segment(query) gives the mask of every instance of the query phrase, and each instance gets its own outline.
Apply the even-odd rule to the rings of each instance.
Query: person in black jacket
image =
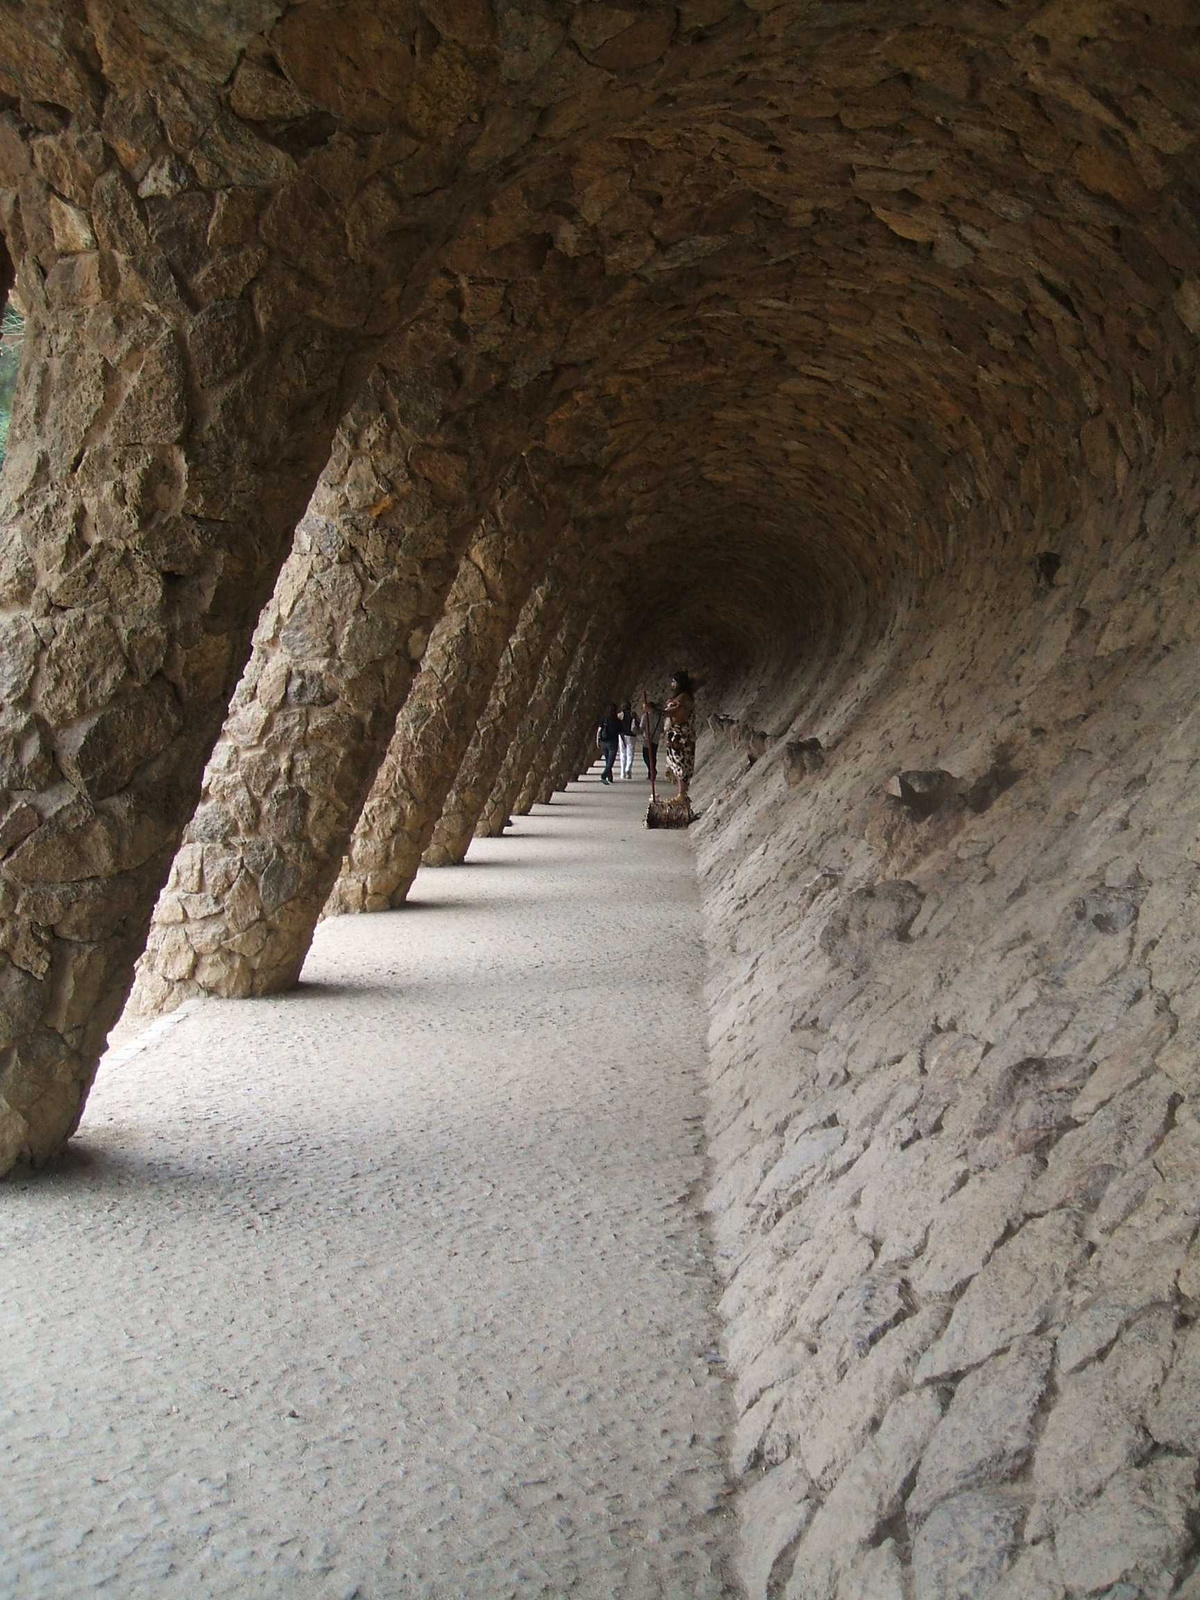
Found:
[[[596,739],[598,748],[604,753],[605,767],[600,782],[612,784],[613,780],[613,767],[619,745],[621,726],[616,703],[610,703],[606,712],[599,722]]]

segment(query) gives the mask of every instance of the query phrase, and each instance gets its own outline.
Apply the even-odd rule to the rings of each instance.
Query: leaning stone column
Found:
[[[612,680],[615,649],[609,638],[609,623],[603,615],[595,619],[595,625],[580,650],[562,697],[559,726],[532,799],[544,804],[550,803],[554,793],[565,788],[590,762],[590,754],[595,752],[594,734],[597,717],[596,702],[605,686]]]
[[[628,681],[628,652],[621,646],[614,644],[597,655],[592,664],[591,673],[580,690],[580,721],[564,742],[562,761],[553,776],[553,791],[566,788],[568,782],[581,776],[590,769],[597,759],[595,736],[596,727],[604,707],[612,698],[612,685]]]
[[[597,654],[603,644],[608,624],[604,615],[594,615],[585,630],[572,662],[545,737],[532,762],[515,805],[515,814],[528,814],[534,803],[548,804],[560,785],[560,769],[573,759],[583,737],[585,719],[590,725],[591,709],[587,692],[597,674]]]
[[[134,996],[135,1009],[159,1012],[198,992],[234,997],[273,993],[294,986],[353,828],[474,521],[474,497],[464,474],[454,492],[443,470],[434,484],[419,474],[423,455],[397,406],[387,375],[379,372],[343,427],[256,636],[254,652],[207,772],[204,793],[159,905]]]
[[[555,770],[547,779],[539,798],[547,804],[554,793],[565,790],[570,783],[587,771],[596,755],[595,738],[596,714],[594,689],[580,695],[581,702],[578,717],[562,740]]]
[[[549,518],[519,482],[502,500],[461,563],[442,617],[431,634],[420,672],[401,713],[385,759],[360,818],[338,880],[325,909],[328,915],[388,909],[403,904],[493,686],[504,649],[557,532],[560,515]]]
[[[569,602],[572,583],[578,569],[578,547],[573,543],[558,552],[550,570],[527,601],[504,655],[484,713],[481,717],[423,859],[424,864],[438,867],[462,863],[480,816],[493,789],[503,758],[518,728],[534,688],[547,641],[557,629]]]
[[[75,1130],[109,1029],[123,1005],[146,929],[250,644],[252,628],[328,452],[358,339],[328,316],[320,279],[293,272],[293,244],[279,209],[292,159],[245,128],[235,176],[220,169],[229,145],[204,158],[209,179],[174,154],[147,98],[126,106],[115,89],[104,100],[104,125],[123,129],[113,146],[93,121],[92,79],[71,90],[76,123],[36,140],[13,112],[0,142],[0,226],[18,267],[28,321],[0,502],[0,1169],[51,1158]],[[331,202],[321,219],[325,239],[339,237],[342,224]],[[201,128],[204,90],[196,86],[188,127]],[[280,315],[278,297],[285,283],[291,297]],[[211,253],[225,270],[208,274]]]
[[[576,694],[577,708],[576,716],[564,733],[554,769],[547,781],[550,794],[566,788],[569,782],[579,777],[592,766],[597,756],[595,732],[604,704],[613,698],[611,684],[621,681],[618,646],[609,638],[591,657],[580,660],[581,680]],[[543,798],[550,798],[544,788]]]
[[[535,803],[549,804],[557,787],[552,778],[560,760],[565,728],[576,721],[579,714],[578,689],[580,666],[587,644],[585,639],[580,646],[538,749],[530,765],[512,809],[512,816],[528,815]]]
[[[563,620],[546,650],[535,686],[499,770],[495,783],[475,828],[475,837],[499,837],[510,823],[512,811],[531,764],[545,737],[584,627],[584,619],[573,609]]]

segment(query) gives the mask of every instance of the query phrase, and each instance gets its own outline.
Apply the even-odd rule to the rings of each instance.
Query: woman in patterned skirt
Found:
[[[679,671],[671,679],[668,697],[663,705],[665,757],[668,770],[677,783],[677,798],[686,799],[695,764],[696,739],[694,713],[695,709],[693,681],[687,671]]]

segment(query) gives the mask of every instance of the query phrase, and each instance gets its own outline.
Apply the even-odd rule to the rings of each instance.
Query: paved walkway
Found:
[[[322,925],[299,992],[274,1001],[196,1003],[108,1055],[73,1152],[58,1171],[0,1189],[0,1595],[18,1600],[103,1595],[195,1600],[569,1595],[693,1599],[722,1595],[724,1384],[714,1350],[713,1281],[693,1198],[702,1177],[700,1071],[704,1032],[698,923],[687,837],[643,830],[644,782],[604,789],[591,777],[496,841],[477,842],[465,867],[421,874],[409,909]]]

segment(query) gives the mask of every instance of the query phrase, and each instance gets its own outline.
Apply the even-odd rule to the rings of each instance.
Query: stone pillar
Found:
[[[570,782],[579,779],[588,771],[596,758],[595,733],[597,718],[595,711],[595,696],[591,695],[581,707],[579,721],[563,744],[564,755],[551,793],[566,789]]]
[[[573,545],[558,552],[549,572],[530,596],[504,652],[493,688],[424,856],[423,863],[436,867],[462,863],[480,816],[493,789],[504,757],[535,688],[547,641],[557,629],[566,610],[578,564],[578,549]]]
[[[595,750],[595,729],[597,718],[597,702],[612,679],[616,655],[615,646],[605,637],[606,629],[601,625],[592,646],[579,654],[576,676],[564,692],[564,702],[569,698],[570,708],[563,721],[559,738],[535,799],[548,804],[555,792],[561,790],[590,766]]]
[[[273,993],[294,986],[348,842],[475,519],[475,493],[465,476],[452,494],[441,473],[436,484],[420,476],[421,451],[396,402],[389,376],[380,371],[343,427],[256,636],[255,648],[206,776],[203,796],[158,908],[133,1001],[136,1010],[161,1011],[198,992],[234,997]]]
[[[542,792],[547,800],[555,793],[566,789],[570,782],[579,778],[589,769],[595,757],[595,693],[583,695],[578,723],[573,726],[562,742],[560,760]]]
[[[512,809],[512,816],[527,815],[535,803],[550,804],[556,787],[553,778],[561,758],[561,747],[566,727],[575,721],[579,713],[578,690],[580,667],[588,642],[586,638],[581,642],[556,704],[548,721],[544,736],[535,752]]]
[[[532,763],[541,749],[587,620],[572,607],[547,646],[535,686],[501,765],[495,782],[475,828],[475,837],[499,837],[510,823],[516,802]]]
[[[575,777],[581,777],[586,774],[601,756],[596,743],[596,733],[599,717],[600,696],[593,694],[588,728],[583,730],[575,756]]]
[[[327,453],[354,369],[357,337],[330,316],[319,279],[293,272],[279,208],[290,158],[246,132],[237,178],[207,159],[206,175],[168,151],[174,132],[111,93],[104,103],[104,131],[95,125],[39,136],[9,119],[0,146],[0,228],[17,263],[28,320],[0,504],[0,1172],[56,1155],[77,1125],[107,1033],[122,1007],[154,907],[250,644],[251,631]],[[342,233],[332,201],[322,219],[326,237]],[[93,111],[85,83],[75,113],[85,123]]]
[[[326,907],[326,915],[383,910],[403,904],[490,694],[506,644],[557,532],[559,516],[548,516],[519,480],[513,492],[503,496],[461,564],[441,619],[432,632],[419,674],[400,715],[386,757],[358,823],[339,878]]]
[[[626,680],[623,652],[619,642],[610,638],[596,654],[581,684],[578,698],[580,703],[579,720],[564,740],[562,760],[554,775],[554,789],[565,788],[568,782],[580,777],[592,767],[598,758],[595,736],[598,723],[605,706],[614,698],[614,686]]]
[[[517,814],[527,814],[533,803],[549,804],[555,792],[561,789],[577,773],[576,758],[585,734],[591,732],[593,712],[591,699],[600,674],[601,660],[606,660],[609,652],[603,648],[608,622],[603,615],[595,615],[586,629],[565,682],[542,752],[533,762],[516,804]]]
[[[595,724],[592,728],[584,734],[576,759],[576,778],[582,778],[596,763],[599,757],[595,742]]]

